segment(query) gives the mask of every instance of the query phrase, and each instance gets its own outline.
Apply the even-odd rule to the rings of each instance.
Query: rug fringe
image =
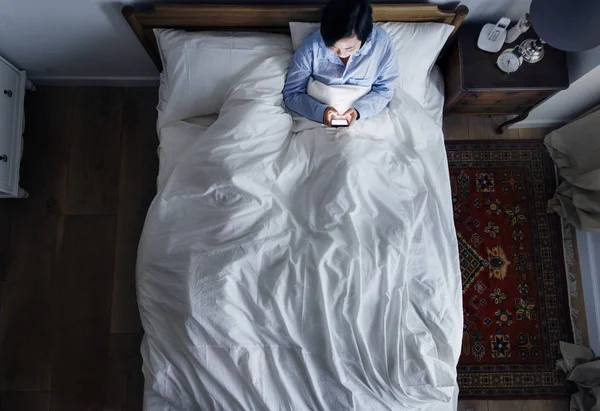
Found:
[[[578,328],[575,325],[574,328],[574,343],[577,345],[583,345],[583,340],[582,331]]]
[[[570,272],[568,274],[568,288],[570,297],[578,297],[579,295],[578,293],[577,280],[574,274]]]
[[[575,309],[576,308],[571,308],[570,311],[572,317],[576,319],[579,318],[579,312],[580,314],[579,310]]]
[[[566,221],[562,219],[563,225],[563,237],[565,256],[565,261],[567,265],[567,269],[575,264],[575,254],[573,240],[573,234],[571,229]]]

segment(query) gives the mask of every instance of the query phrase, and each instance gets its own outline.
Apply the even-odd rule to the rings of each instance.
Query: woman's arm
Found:
[[[322,123],[324,119],[324,113],[328,106],[319,102],[307,94],[307,84],[312,73],[312,53],[307,44],[302,44],[293,57],[290,65],[283,90],[283,96],[285,104],[289,109],[313,121]]]
[[[374,116],[383,110],[392,98],[394,93],[394,84],[399,75],[397,59],[391,43],[388,43],[387,49],[384,54],[380,67],[379,73],[375,81],[372,86],[372,90],[366,95],[354,103],[354,108],[358,111],[360,119],[365,119]]]

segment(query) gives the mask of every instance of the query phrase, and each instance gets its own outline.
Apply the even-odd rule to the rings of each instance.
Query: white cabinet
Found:
[[[19,171],[22,148],[22,136],[24,121],[24,98],[27,79],[24,71],[19,70],[0,57],[0,197],[25,197],[27,193],[19,188]]]

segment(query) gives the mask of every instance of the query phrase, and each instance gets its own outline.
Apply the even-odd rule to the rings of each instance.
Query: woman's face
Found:
[[[355,53],[360,49],[362,42],[355,36],[343,38],[336,42],[333,46],[329,48],[332,52],[336,53],[340,58],[347,58]]]

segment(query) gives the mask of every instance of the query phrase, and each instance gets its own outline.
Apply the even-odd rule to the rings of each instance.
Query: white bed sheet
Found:
[[[170,123],[159,129],[161,166],[158,180],[159,192],[150,208],[139,249],[137,277],[140,310],[145,332],[143,344],[146,410],[280,410],[455,410],[458,392],[455,377],[462,331],[461,283],[442,130],[443,82],[438,68],[433,70],[425,108],[400,91],[382,115],[357,123],[353,130],[333,131],[316,125],[296,134],[280,100],[287,61],[272,59],[254,71],[230,94],[220,115]]]

